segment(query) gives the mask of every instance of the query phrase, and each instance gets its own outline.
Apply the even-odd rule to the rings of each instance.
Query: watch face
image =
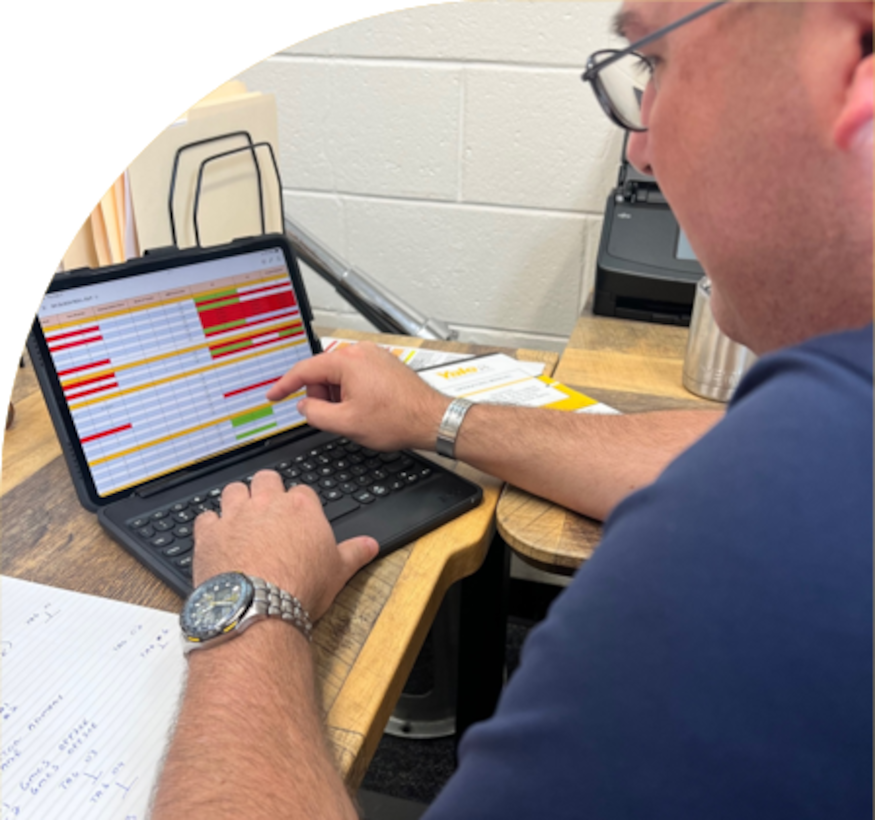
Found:
[[[253,585],[246,576],[240,573],[233,572],[218,575],[208,580],[195,589],[186,601],[180,616],[180,621],[183,633],[189,640],[206,641],[218,636],[232,628],[246,611],[251,603],[254,593]]]

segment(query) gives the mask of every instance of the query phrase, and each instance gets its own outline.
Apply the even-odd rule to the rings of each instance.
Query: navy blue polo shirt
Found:
[[[624,500],[609,518],[601,546],[526,641],[521,665],[506,688],[494,718],[469,730],[460,747],[460,767],[428,813],[427,818],[674,818],[771,818],[872,818],[873,336],[870,328],[823,337],[762,358],[744,379],[723,421],[669,466],[655,483]]]

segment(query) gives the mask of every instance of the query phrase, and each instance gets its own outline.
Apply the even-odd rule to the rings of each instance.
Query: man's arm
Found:
[[[462,460],[507,482],[594,518],[603,519],[630,492],[653,481],[668,464],[722,418],[722,411],[670,411],[617,416],[586,415],[551,410],[477,404],[468,411],[459,433],[455,453]],[[450,401],[389,353],[371,344],[363,343],[319,356],[296,365],[266,394],[275,401],[306,387],[308,396],[298,404],[310,424],[346,436],[375,449],[408,448],[434,450],[438,426]]]
[[[357,818],[357,814],[327,751],[314,685],[314,665],[309,643],[296,628],[280,620],[263,620],[223,645],[190,652],[187,684],[179,718],[155,798],[152,820],[227,820],[240,818],[274,820],[282,817]],[[324,613],[347,580],[376,554],[377,546],[372,538],[358,538],[336,545],[317,496],[306,486],[286,492],[277,473],[260,472],[252,479],[251,490],[242,484],[230,484],[222,495],[222,518],[208,512],[196,518],[195,583],[219,573],[236,570],[268,580],[298,597],[314,621]]]

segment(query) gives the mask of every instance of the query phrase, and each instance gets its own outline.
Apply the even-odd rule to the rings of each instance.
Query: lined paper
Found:
[[[0,820],[99,819],[144,820],[181,693],[185,666],[179,636],[178,617],[174,614],[2,577],[2,631],[0,635],[0,766],[2,781]]]

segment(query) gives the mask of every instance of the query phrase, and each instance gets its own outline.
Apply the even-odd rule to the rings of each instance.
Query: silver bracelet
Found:
[[[443,417],[438,430],[435,449],[438,455],[455,459],[455,445],[462,422],[467,412],[474,403],[464,398],[456,398],[449,405]]]
[[[249,576],[255,590],[254,598],[252,606],[257,615],[263,615],[270,618],[280,618],[294,626],[311,642],[313,626],[308,614],[299,600],[294,596],[271,583],[257,577]]]

